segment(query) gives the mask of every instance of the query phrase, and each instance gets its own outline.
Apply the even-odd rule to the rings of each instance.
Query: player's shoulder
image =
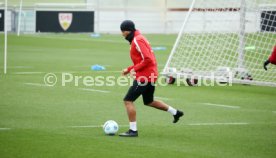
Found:
[[[144,40],[145,38],[138,29],[137,31],[136,29],[134,38],[137,40]]]
[[[138,41],[143,40],[146,38],[141,34],[137,35],[133,38]]]
[[[145,36],[144,38],[144,36],[140,34],[136,36],[135,35],[134,39],[136,43],[148,43],[148,42],[146,38]]]

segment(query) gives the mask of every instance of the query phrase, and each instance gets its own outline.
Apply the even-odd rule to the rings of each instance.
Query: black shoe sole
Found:
[[[177,123],[179,121],[180,117],[181,117],[185,114],[182,112],[178,117],[178,118],[173,121],[173,123]]]
[[[138,137],[138,135],[118,135],[121,137]]]

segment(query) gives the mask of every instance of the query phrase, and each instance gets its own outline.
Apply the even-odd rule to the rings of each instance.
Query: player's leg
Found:
[[[129,121],[129,131],[127,133],[119,135],[121,136],[125,136],[129,135],[138,136],[137,128],[136,115],[136,111],[134,103],[131,101],[124,101],[125,107],[128,115]]]
[[[119,134],[119,136],[130,137],[134,137],[138,136],[137,126],[136,119],[136,111],[134,103],[135,100],[141,95],[142,91],[142,87],[139,86],[136,80],[133,83],[133,84],[129,89],[125,97],[124,98],[124,102],[126,110],[128,115],[129,123],[129,130],[127,132]]]
[[[128,115],[129,121],[130,122],[136,122],[136,111],[134,103],[131,101],[124,101],[125,107]]]
[[[167,111],[168,111],[169,107],[168,105],[161,101],[153,100],[155,101],[150,102],[152,103],[147,104],[147,105],[155,108],[160,110]]]
[[[184,114],[183,112],[172,107],[161,101],[154,100],[154,96],[155,86],[152,84],[148,84],[147,87],[147,89],[142,93],[144,104],[155,108],[161,110],[166,111],[172,114],[174,118],[173,123],[174,123],[178,122],[179,118],[183,116]]]
[[[166,111],[172,114],[174,118],[173,123],[174,123],[178,122],[179,118],[183,116],[184,114],[183,112],[172,107],[161,101],[154,100],[154,101],[148,104],[148,106],[150,106],[161,110]]]

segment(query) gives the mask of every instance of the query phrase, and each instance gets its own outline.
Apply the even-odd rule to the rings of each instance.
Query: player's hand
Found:
[[[129,73],[127,69],[123,69],[122,74],[124,76],[128,74]]]
[[[266,61],[265,61],[263,66],[266,71],[267,71],[267,65],[271,62],[268,60]]]
[[[130,76],[135,78],[136,74],[135,70],[133,69],[131,69],[130,72]]]

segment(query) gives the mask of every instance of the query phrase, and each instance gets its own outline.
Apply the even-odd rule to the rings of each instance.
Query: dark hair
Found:
[[[135,31],[136,29],[135,30],[135,25],[133,21],[129,20],[125,20],[121,23],[120,27],[121,31]]]

